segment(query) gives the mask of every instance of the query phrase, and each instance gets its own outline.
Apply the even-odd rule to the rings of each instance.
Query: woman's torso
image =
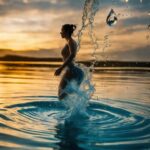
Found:
[[[70,52],[68,44],[66,44],[62,50],[61,52],[63,59],[64,62],[70,55]],[[75,50],[77,51],[77,45],[76,41],[73,40],[73,45]],[[70,62],[68,66],[69,68],[73,66],[74,64],[74,60],[72,60],[71,64]],[[76,53],[76,52],[75,51],[75,53]]]
[[[82,68],[77,67],[74,63],[74,59],[72,62],[67,65],[67,69],[65,75],[65,77],[75,79],[80,83],[82,81],[84,74],[84,72],[80,69]],[[61,53],[63,57],[63,61],[64,61],[69,57],[70,53],[69,47],[67,43],[64,48],[63,48]],[[77,52],[77,44],[75,40],[74,42],[74,46],[76,47],[74,47],[76,50]]]

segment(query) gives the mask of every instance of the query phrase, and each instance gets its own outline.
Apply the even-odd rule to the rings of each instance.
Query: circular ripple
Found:
[[[39,148],[51,148],[55,149],[76,150],[90,150],[92,147],[92,150],[107,149],[150,149],[150,120],[149,116],[150,114],[149,107],[139,104],[135,103],[131,103],[123,101],[104,100],[98,101],[91,100],[87,109],[87,113],[89,114],[89,118],[84,118],[77,115],[77,116],[70,121],[66,120],[64,116],[68,113],[64,107],[63,103],[59,102],[56,97],[49,97],[47,101],[36,101],[19,104],[8,106],[4,109],[7,109],[7,116],[9,116],[9,119],[3,115],[2,119],[5,120],[0,124],[0,128],[4,127],[8,129],[14,133],[13,135],[8,133],[9,132],[0,133],[0,136],[6,137],[5,141],[16,144],[16,146],[20,147],[25,146],[26,148],[34,146],[34,149]],[[5,122],[7,119],[7,125]]]

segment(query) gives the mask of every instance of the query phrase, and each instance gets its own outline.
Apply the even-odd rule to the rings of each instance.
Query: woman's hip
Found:
[[[70,75],[73,79],[82,80],[84,76],[84,73],[81,68],[75,66],[73,67],[72,67],[67,70],[68,74],[70,74]]]

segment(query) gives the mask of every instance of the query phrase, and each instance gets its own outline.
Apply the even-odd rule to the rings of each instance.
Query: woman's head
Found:
[[[61,34],[62,38],[70,38],[71,37],[73,33],[76,28],[76,25],[72,24],[64,24],[61,29]]]

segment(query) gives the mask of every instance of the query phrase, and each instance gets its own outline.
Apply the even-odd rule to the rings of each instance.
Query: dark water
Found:
[[[146,150],[150,149],[150,80],[150,71],[115,71],[115,69],[109,70],[106,69],[102,71],[95,73],[93,77],[93,84],[94,82],[96,91],[87,108],[88,118],[78,114],[69,119],[65,117],[69,112],[67,111],[62,102],[59,102],[57,96],[57,88],[60,78],[52,76],[55,70],[47,67],[17,67],[1,64],[0,67],[0,149],[26,149],[33,150],[37,149],[44,150],[102,150]]]

